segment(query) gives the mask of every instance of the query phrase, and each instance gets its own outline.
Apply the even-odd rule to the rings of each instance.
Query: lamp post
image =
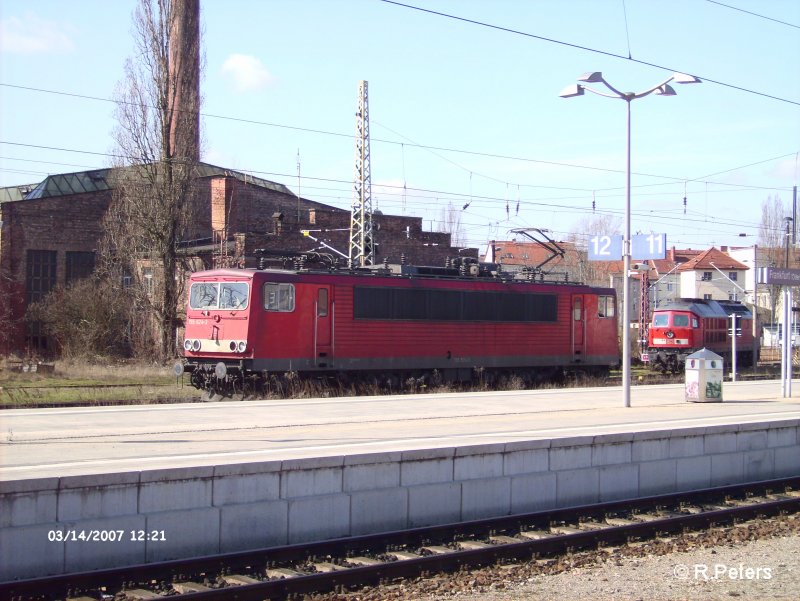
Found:
[[[631,202],[631,101],[653,94],[672,97],[677,94],[669,83],[673,82],[681,84],[700,83],[699,79],[693,76],[680,73],[675,73],[664,81],[644,91],[624,93],[617,89],[604,79],[601,72],[589,72],[579,77],[578,81],[584,83],[602,83],[611,93],[601,91],[579,84],[570,85],[559,94],[564,98],[583,96],[585,91],[606,97],[624,100],[627,106],[626,184],[625,225],[623,243],[623,314],[622,371],[623,403],[625,407],[630,407],[630,375],[631,363],[630,340],[630,274],[631,252],[631,218],[630,214]]]

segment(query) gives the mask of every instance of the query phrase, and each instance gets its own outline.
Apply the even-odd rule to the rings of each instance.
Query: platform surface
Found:
[[[631,407],[623,408],[621,387],[337,398],[51,409],[20,409],[0,412],[0,481],[130,471],[422,449],[612,433],[648,431],[800,418],[800,380],[794,386],[795,398],[782,399],[779,380],[723,384],[723,403],[685,403],[683,385],[632,386]]]

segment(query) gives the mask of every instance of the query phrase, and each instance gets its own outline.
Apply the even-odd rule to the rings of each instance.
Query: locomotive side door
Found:
[[[586,325],[585,318],[585,304],[583,295],[572,295],[571,329],[572,362],[581,362],[583,358],[585,343],[585,329]]]
[[[331,365],[333,361],[333,301],[331,293],[332,291],[330,286],[316,286],[316,295],[314,317],[315,322],[314,329],[314,360],[317,367],[327,367]]]

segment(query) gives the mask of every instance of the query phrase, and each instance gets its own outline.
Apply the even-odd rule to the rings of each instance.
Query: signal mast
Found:
[[[359,90],[356,131],[354,191],[351,214],[349,251],[349,267],[362,267],[374,264],[373,215],[371,197],[371,178],[369,124],[368,93],[368,81],[360,81]]]

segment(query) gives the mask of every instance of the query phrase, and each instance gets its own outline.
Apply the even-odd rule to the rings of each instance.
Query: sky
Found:
[[[631,102],[632,233],[666,233],[668,248],[757,244],[762,202],[776,195],[790,208],[800,164],[800,0],[492,0],[402,0],[407,6],[376,0],[200,0],[205,67],[203,77],[202,160],[282,183],[303,197],[344,208],[352,206],[358,82],[368,80],[373,210],[422,217],[424,229],[441,230],[447,208],[461,219],[461,242],[472,247],[511,238],[513,228],[542,228],[558,241],[594,233],[621,233],[625,204],[626,102],[591,94],[565,99],[558,94],[583,73],[598,71],[621,92],[641,92],[661,83],[677,71],[700,77],[701,85],[674,85],[676,97],[650,95]],[[37,183],[47,175],[109,166],[114,149],[114,91],[134,50],[131,21],[136,0],[4,0],[0,6],[0,186]]]

